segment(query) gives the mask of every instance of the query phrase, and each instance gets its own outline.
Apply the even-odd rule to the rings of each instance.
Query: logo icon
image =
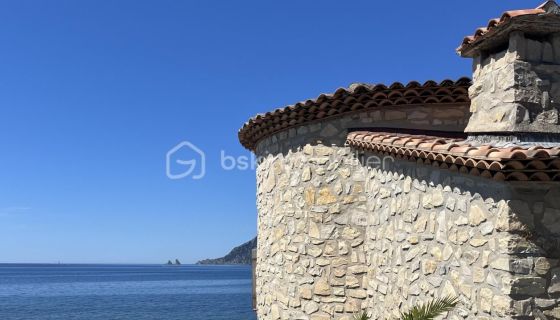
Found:
[[[195,145],[188,141],[182,141],[167,152],[166,157],[166,174],[169,179],[176,180],[185,178],[190,176],[193,180],[197,180],[203,178],[206,172],[206,157],[204,152]]]

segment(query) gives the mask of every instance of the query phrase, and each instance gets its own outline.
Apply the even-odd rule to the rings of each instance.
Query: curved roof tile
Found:
[[[473,35],[466,36],[463,40],[461,45],[456,51],[462,55],[463,55],[478,43],[494,34],[499,30],[506,27],[511,22],[520,17],[527,16],[533,16],[545,14],[551,10],[559,8],[555,1],[547,1],[535,9],[527,9],[506,11],[498,18],[491,19],[488,23],[486,27],[481,27],[476,30]]]
[[[405,85],[398,82],[394,83],[388,87],[382,84],[372,85],[360,83],[352,85],[348,88],[338,88],[334,94],[321,94],[315,99],[301,102],[263,114],[258,114],[243,125],[237,134],[241,143],[247,149],[254,150],[258,141],[279,131],[313,121],[378,107],[387,107],[410,106],[422,104],[465,103],[469,102],[468,89],[472,83],[469,78],[464,77],[455,81],[451,80],[444,80],[440,83],[430,80],[421,85],[415,80]]]
[[[398,158],[414,161],[424,164],[468,174],[489,178],[501,181],[507,180],[516,181],[560,181],[560,162],[559,147],[545,147],[539,146],[525,147],[521,146],[505,147],[497,147],[489,145],[475,145],[467,140],[416,134],[404,134],[368,131],[349,132],[346,142],[348,146],[358,149],[392,155]]]

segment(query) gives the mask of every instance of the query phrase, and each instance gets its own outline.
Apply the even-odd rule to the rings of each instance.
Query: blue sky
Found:
[[[353,82],[386,83],[401,81],[470,77],[470,61],[457,57],[454,51],[463,37],[505,10],[537,7],[538,1],[471,0],[467,1],[280,1],[14,1],[0,1],[0,262],[84,262],[159,263],[175,257],[187,262],[223,255],[233,246],[248,240],[256,234],[255,179],[253,170],[224,171],[220,167],[220,150],[231,156],[249,156],[237,141],[237,130],[252,115],[329,92]],[[186,139],[207,153],[207,174],[202,180],[169,180],[165,172],[165,156],[168,150]]]

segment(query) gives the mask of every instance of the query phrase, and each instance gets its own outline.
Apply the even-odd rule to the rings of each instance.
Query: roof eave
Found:
[[[541,36],[556,33],[560,33],[560,15],[543,13],[545,14],[536,14],[513,17],[498,26],[491,28],[484,34],[475,38],[472,42],[462,44],[457,50],[460,56],[472,58],[485,51],[491,50],[508,42],[509,34],[514,31],[522,31],[526,34],[532,36]]]

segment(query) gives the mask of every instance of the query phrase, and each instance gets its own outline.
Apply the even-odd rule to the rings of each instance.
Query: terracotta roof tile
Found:
[[[353,84],[348,88],[337,89],[333,94],[321,94],[316,99],[303,101],[296,104],[258,115],[249,120],[238,132],[240,142],[245,147],[253,151],[258,141],[279,131],[304,124],[313,121],[355,112],[360,112],[370,109],[381,107],[387,107],[410,106],[424,104],[455,103],[469,103],[468,88],[471,84],[471,80],[467,78],[461,78],[456,81],[446,80],[439,83],[430,80],[422,84],[414,80],[406,85],[398,82],[394,83],[388,87],[382,84],[373,85],[363,84]]]
[[[500,147],[486,144],[478,145],[463,139],[416,134],[407,134],[367,131],[350,132],[347,137],[347,145],[353,148],[391,155],[399,158],[454,171],[498,180],[523,181],[560,181],[560,147],[556,146],[549,147],[537,146],[516,146]]]
[[[465,37],[461,45],[457,50],[462,56],[470,56],[470,50],[474,46],[495,34],[499,31],[507,27],[518,18],[530,16],[531,17],[547,14],[549,10],[559,8],[555,1],[547,1],[535,9],[527,9],[506,11],[498,18],[491,19],[488,23],[486,27],[477,28],[474,34]]]

